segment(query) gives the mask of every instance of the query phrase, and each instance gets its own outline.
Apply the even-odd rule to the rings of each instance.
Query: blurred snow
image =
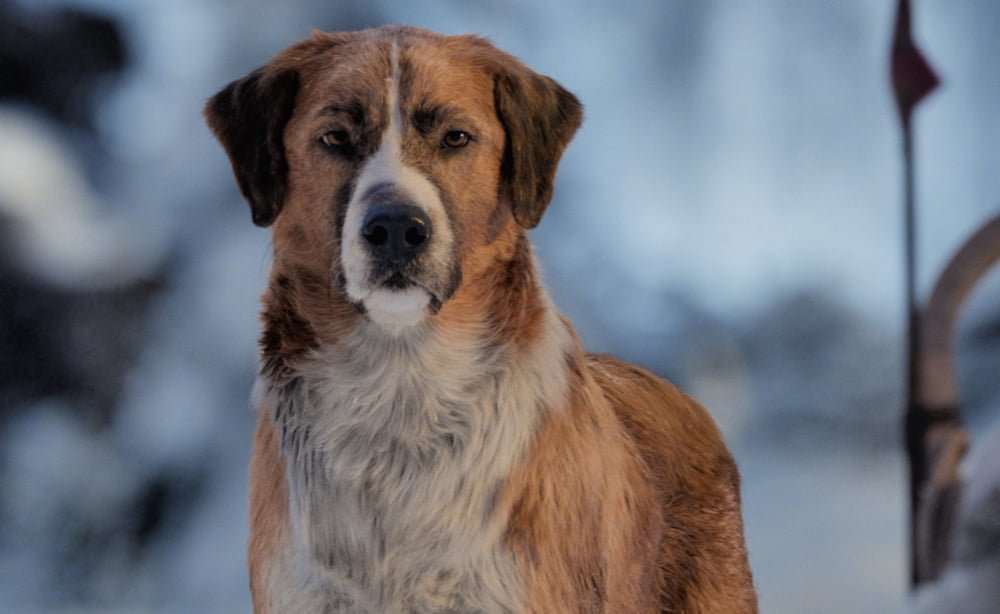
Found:
[[[584,101],[588,119],[562,162],[556,198],[533,238],[557,303],[576,323],[589,347],[648,364],[693,392],[717,415],[742,468],[747,534],[763,612],[893,612],[906,606],[904,461],[898,443],[902,334],[898,128],[885,74],[893,3],[769,0],[751,3],[628,0],[603,6],[570,2],[344,2],[33,0],[18,3],[35,9],[72,4],[106,12],[120,21],[133,61],[102,99],[95,122],[101,154],[89,157],[61,127],[21,109],[0,108],[0,216],[17,227],[13,252],[26,272],[56,285],[113,285],[152,270],[167,270],[166,287],[143,321],[145,347],[124,378],[110,425],[77,421],[72,401],[41,398],[0,427],[0,611],[246,611],[249,598],[244,564],[246,463],[253,420],[245,406],[254,373],[257,299],[268,269],[268,235],[251,225],[225,158],[199,116],[204,99],[315,27],[334,31],[401,21],[450,33],[478,32],[564,84]],[[921,288],[926,288],[953,248],[998,205],[1000,79],[996,74],[1000,4],[916,2],[916,35],[945,84],[917,113]],[[996,347],[963,334],[963,383],[980,416],[997,415]],[[969,311],[968,321],[996,319],[997,276]],[[146,520],[138,510],[162,510]]]
[[[79,581],[85,580],[96,594],[120,588],[125,580],[122,575],[129,547],[119,524],[127,517],[129,497],[140,487],[139,477],[104,434],[92,432],[62,408],[49,404],[42,404],[22,414],[22,418],[5,430],[0,448],[2,453],[0,503],[5,522],[0,527],[0,538],[6,547],[0,550],[0,574],[5,586],[1,603],[5,612],[24,611],[77,601]],[[87,539],[101,542],[103,557],[99,560],[81,562],[75,554]]]
[[[59,286],[78,288],[106,287],[119,284],[149,270],[162,256],[156,245],[147,243],[141,246],[125,220],[109,216],[83,175],[78,163],[69,156],[64,143],[54,132],[54,126],[20,109],[0,107],[0,213],[0,218],[9,225],[6,235],[8,252],[33,274]]]
[[[903,555],[906,549],[904,473],[903,459],[894,449],[845,451],[842,445],[829,441],[770,441],[737,446],[735,451],[743,478],[743,505],[751,564],[759,596],[761,612],[806,613],[856,613],[886,614],[902,611],[908,580]]]

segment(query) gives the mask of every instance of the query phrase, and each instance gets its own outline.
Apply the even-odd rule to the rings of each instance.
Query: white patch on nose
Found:
[[[382,135],[379,149],[362,167],[344,218],[340,255],[347,295],[352,301],[364,305],[373,321],[394,326],[408,326],[420,322],[428,313],[428,305],[432,297],[429,291],[416,287],[398,291],[382,287],[371,276],[373,265],[371,253],[362,234],[362,227],[371,204],[365,197],[373,187],[388,184],[429,216],[431,230],[428,247],[419,257],[423,278],[409,280],[419,286],[430,289],[436,279],[445,279],[450,266],[454,239],[450,223],[437,188],[426,176],[403,162],[402,155],[403,121],[398,89],[398,48],[394,41],[391,53],[391,76],[388,80],[387,102],[390,121]]]

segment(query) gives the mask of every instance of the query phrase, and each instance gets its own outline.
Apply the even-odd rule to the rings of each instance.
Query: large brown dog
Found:
[[[264,298],[261,371],[254,397],[259,416],[251,465],[250,572],[255,611],[276,613],[403,612],[559,613],[754,612],[757,606],[743,540],[737,470],[711,419],[699,405],[649,372],[611,358],[585,354],[570,323],[557,313],[541,285],[526,231],[538,223],[551,197],[557,162],[581,121],[581,106],[573,95],[478,37],[447,37],[403,26],[352,33],[313,35],[211,98],[205,110],[208,122],[230,157],[237,180],[258,225],[273,225],[274,266]]]

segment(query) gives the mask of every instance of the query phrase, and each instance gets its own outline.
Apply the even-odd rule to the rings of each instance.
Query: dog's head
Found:
[[[581,121],[582,109],[576,98],[552,80],[534,72],[479,37],[448,37],[413,28],[389,27],[359,32],[316,35],[280,53],[270,63],[225,87],[205,105],[206,120],[229,155],[240,190],[250,205],[254,224],[274,227],[275,264],[307,275],[314,284],[330,284],[329,299],[349,302],[375,322],[397,328],[412,325],[435,313],[465,285],[484,273],[497,258],[510,257],[517,236],[538,223],[552,195],[557,162]]]

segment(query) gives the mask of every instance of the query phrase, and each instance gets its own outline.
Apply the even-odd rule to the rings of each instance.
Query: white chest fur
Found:
[[[274,612],[364,612],[368,613],[517,612],[523,593],[522,579],[501,545],[507,518],[495,505],[506,476],[530,444],[541,412],[560,406],[566,387],[564,354],[569,346],[569,333],[552,313],[540,343],[515,359],[502,349],[478,343],[445,343],[428,327],[399,336],[388,335],[368,323],[335,347],[325,349],[300,368],[295,379],[268,392],[288,469],[294,542],[287,558],[270,573]]]

